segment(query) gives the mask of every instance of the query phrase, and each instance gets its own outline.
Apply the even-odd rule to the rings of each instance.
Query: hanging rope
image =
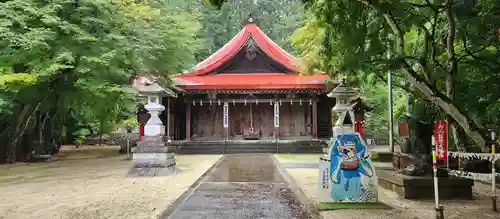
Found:
[[[248,102],[250,106],[249,105],[250,109],[250,128],[249,130],[250,134],[254,134],[253,119],[253,111],[252,102],[250,101]],[[247,99],[250,98],[254,98],[257,102],[257,98],[252,94],[250,94],[244,99],[245,103],[246,106],[247,102]]]
[[[251,102],[250,104],[250,133],[254,133],[253,120],[252,104]]]

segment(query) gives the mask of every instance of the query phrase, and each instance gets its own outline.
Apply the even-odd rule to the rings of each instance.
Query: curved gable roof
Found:
[[[191,72],[184,74],[184,76],[198,76],[207,74],[228,62],[233,57],[245,46],[248,40],[252,37],[256,44],[270,57],[275,61],[282,65],[287,69],[293,72],[299,72],[299,67],[295,63],[295,58],[288,53],[273,41],[254,23],[250,23],[245,25],[243,29],[237,34],[226,44],[216,52],[206,59],[196,65]]]

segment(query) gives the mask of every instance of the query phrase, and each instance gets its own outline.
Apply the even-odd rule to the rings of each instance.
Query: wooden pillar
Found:
[[[274,137],[276,140],[279,136],[279,128],[280,124],[279,119],[280,121],[280,115],[279,110],[280,112],[280,106],[278,101],[275,101],[274,104]]]
[[[170,114],[170,98],[167,98],[167,105],[166,109],[167,115],[166,122],[167,128],[166,133],[168,141],[169,140],[171,140],[170,131],[170,117],[171,119]]]
[[[229,105],[227,101],[224,101],[223,108],[223,121],[224,135],[224,139],[227,141],[229,137]]]
[[[317,103],[316,99],[313,99],[312,104],[312,135],[314,139],[318,138],[317,127]]]
[[[186,140],[190,140],[191,134],[191,104],[187,103],[186,104]]]

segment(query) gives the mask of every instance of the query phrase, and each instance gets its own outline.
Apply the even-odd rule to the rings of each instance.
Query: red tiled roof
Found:
[[[195,66],[191,72],[176,76],[173,79],[176,85],[185,90],[213,90],[220,89],[231,90],[236,89],[240,90],[267,89],[326,89],[325,80],[329,77],[324,73],[320,72],[310,76],[299,75],[300,68],[295,64],[295,58],[289,54],[273,41],[254,23],[247,23],[240,32],[223,47],[206,59]],[[268,56],[289,70],[295,73],[258,73],[250,72],[246,73],[230,74],[224,73],[210,74],[219,67],[225,64],[241,50],[246,44],[251,36],[259,48]]]
[[[294,57],[289,54],[273,41],[254,23],[246,24],[243,29],[225,45],[220,49],[209,57],[195,66],[191,72],[184,75],[202,75],[206,74],[222,65],[232,58],[246,43],[250,36],[254,39],[256,43],[268,56],[288,69],[295,72],[299,72],[299,68],[294,63]]]
[[[279,73],[269,73],[263,74],[250,73],[246,74],[224,74],[200,76],[187,75],[174,77],[175,84],[185,90],[203,90],[226,89],[325,89],[325,81],[328,77],[326,74],[322,73],[315,74],[310,76],[302,75]]]

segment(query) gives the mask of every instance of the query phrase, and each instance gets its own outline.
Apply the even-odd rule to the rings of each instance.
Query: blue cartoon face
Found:
[[[339,156],[352,158],[356,157],[363,158],[366,156],[366,147],[363,142],[360,138],[358,134],[354,133],[350,134],[346,134],[338,136],[336,140],[332,142],[330,154],[332,156]]]
[[[336,155],[341,157],[341,169],[346,170],[357,170],[359,167],[359,162],[360,158],[357,150],[355,146],[356,145],[349,144],[351,145],[339,145],[337,149],[339,153]]]

